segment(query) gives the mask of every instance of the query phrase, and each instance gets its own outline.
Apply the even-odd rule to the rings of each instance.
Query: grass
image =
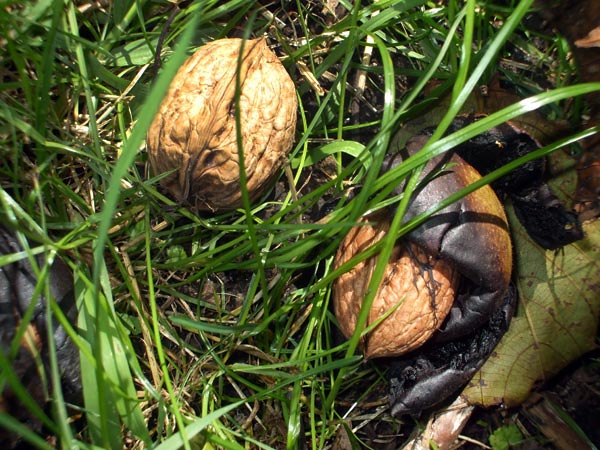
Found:
[[[55,435],[59,448],[132,448],[327,448],[343,428],[359,443],[360,428],[348,429],[345,420],[380,421],[387,432],[400,434],[401,422],[385,415],[385,374],[357,354],[360,334],[341,342],[329,305],[331,282],[348,267],[333,270],[332,258],[345,232],[364,212],[383,207],[393,187],[408,177],[407,194],[414,188],[418,169],[424,161],[499,123],[535,109],[552,118],[577,122],[582,113],[578,96],[600,89],[600,84],[574,85],[575,70],[560,36],[538,36],[546,44],[541,50],[531,44],[532,31],[522,22],[533,1],[450,1],[444,6],[422,0],[340,3],[341,15],[336,19],[320,2],[198,1],[179,5],[140,0],[116,2],[110,10],[93,3],[39,1],[7,4],[0,14],[2,77],[0,93],[1,219],[31,244],[25,254],[45,254],[46,264],[40,268],[39,292],[43,292],[49,263],[60,256],[73,271],[78,320],[72,324],[50,300],[51,316],[63,326],[80,350],[85,404],[74,408],[62,401],[59,363],[50,344],[46,377],[52,382],[52,408],[48,413],[37,409],[12,373],[10,357],[1,358],[0,385],[9,386],[46,426],[47,433],[36,434],[2,411],[0,425],[23,436],[24,441],[41,448],[54,447],[45,434]],[[200,215],[168,198],[147,166],[142,140],[177,67],[196,47],[217,37],[265,35],[296,82],[300,106],[297,142],[290,156],[293,183],[300,196],[266,197],[237,211],[216,215]],[[421,153],[381,177],[378,171],[400,125],[428,114],[433,105],[443,105],[436,133]],[[473,93],[496,76],[509,81],[524,99],[455,134],[443,137],[449,122],[472,103]],[[408,195],[400,200],[388,238],[373,250],[382,253],[371,286],[379,284],[394,241],[426,217],[402,223]],[[351,202],[342,196],[325,224],[304,220],[324,196],[338,198],[350,181],[363,188]],[[303,185],[326,155],[334,160],[337,168],[330,180],[308,190]],[[515,48],[536,56],[537,66],[516,70],[508,63]],[[322,96],[299,73],[298,64],[304,62],[324,90]],[[556,88],[551,90],[530,79],[530,72],[550,74]],[[580,139],[582,134],[551,144],[531,157],[538,157]],[[365,95],[355,97],[354,76],[361,71],[366,75]],[[357,114],[348,111],[354,97],[366,112],[373,103],[376,111]],[[155,55],[160,43],[162,68],[155,74]],[[374,48],[371,64],[363,59],[369,47]],[[21,256],[3,255],[2,266]],[[482,180],[488,182],[511,168],[506,168]]]

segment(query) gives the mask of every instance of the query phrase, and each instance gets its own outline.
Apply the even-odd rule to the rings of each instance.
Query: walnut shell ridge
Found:
[[[425,250],[417,245],[406,241],[399,241],[395,246],[385,270],[383,279],[370,310],[366,326],[374,323],[394,308],[397,308],[362,339],[361,345],[365,358],[388,357],[401,355],[422,346],[442,324],[453,304],[459,278],[458,270],[451,263],[427,254]],[[376,255],[359,263],[336,279],[333,286],[333,298],[334,312],[338,320],[342,333],[349,339],[354,332],[359,313],[378,259]],[[334,266],[338,267],[360,253],[375,244],[387,234],[389,223],[384,217],[374,218],[375,223],[363,223],[352,228],[341,244],[335,258]]]
[[[297,103],[294,83],[275,54],[268,47],[264,38],[254,40],[220,39],[205,45],[195,52],[179,69],[147,133],[147,147],[150,165],[156,175],[177,169],[160,182],[177,201],[191,203],[202,211],[214,211],[234,209],[242,205],[242,199],[235,114],[236,77],[239,69],[240,96],[239,105],[242,143],[249,196],[252,202],[262,194],[277,173],[293,144],[296,123]],[[240,61],[239,54],[243,44],[243,53]]]

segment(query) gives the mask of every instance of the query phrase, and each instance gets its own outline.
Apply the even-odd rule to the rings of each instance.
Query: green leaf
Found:
[[[75,277],[75,291],[78,310],[80,311],[78,324],[81,334],[90,345],[89,352],[81,353],[81,367],[84,390],[84,400],[90,432],[95,443],[100,444],[106,448],[121,448],[123,444],[119,433],[108,431],[120,429],[119,417],[137,437],[149,443],[150,439],[141,410],[128,361],[136,357],[130,354],[131,345],[123,328],[117,320],[111,303],[100,293],[96,299],[88,279],[83,278],[83,274],[76,272]],[[93,351],[95,359],[89,359]],[[126,343],[130,349],[125,348]]]
[[[128,42],[112,50],[113,59],[109,61],[109,64],[119,67],[138,66],[142,66],[152,62],[155,56],[155,50],[151,47],[146,39],[142,38]],[[155,40],[152,45],[156,46],[158,40]]]
[[[523,439],[523,437],[518,427],[514,424],[508,424],[510,425],[503,426],[497,429],[490,435],[489,440],[490,444],[494,450],[508,450],[512,446],[519,444]]]
[[[463,393],[470,403],[488,406],[502,403],[508,406],[514,406],[525,400],[534,386],[545,381],[583,354],[594,349],[600,314],[600,292],[598,281],[600,270],[600,219],[584,224],[585,238],[557,251],[546,251],[533,242],[516,218],[510,207],[508,210],[516,256],[515,269],[520,302],[518,312],[512,322],[509,330],[494,352]],[[564,196],[565,180],[558,180],[558,191]]]
[[[315,164],[326,158],[327,156],[341,153],[345,153],[356,158],[360,157],[364,158],[364,166],[369,167],[372,158],[370,154],[364,154],[365,146],[362,144],[354,141],[342,140],[338,140],[313,149],[309,150],[308,155],[305,157],[298,156],[291,161],[292,168],[295,169],[300,166],[305,167]]]

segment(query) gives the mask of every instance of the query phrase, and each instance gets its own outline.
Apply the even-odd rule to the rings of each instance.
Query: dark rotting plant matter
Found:
[[[409,352],[382,354],[384,364],[390,367],[391,403],[393,415],[417,414],[442,402],[464,387],[489,356],[507,329],[515,309],[518,294],[511,281],[512,263],[512,247],[506,218],[500,200],[510,199],[518,216],[535,242],[547,249],[555,249],[584,237],[577,216],[561,204],[544,181],[544,159],[536,159],[498,179],[489,187],[481,188],[434,214],[402,239],[417,245],[434,258],[444,260],[456,267],[460,276],[453,303],[443,323],[439,324],[425,344]],[[458,146],[454,150],[433,158],[426,164],[420,177],[420,183],[409,202],[403,221],[408,221],[421,214],[480,177],[540,147],[539,142],[510,122],[491,129]],[[427,129],[409,140],[401,151],[386,156],[382,171],[390,170],[421,149],[432,135],[433,129]],[[482,117],[478,115],[457,116],[448,132],[455,131]],[[387,323],[392,314],[378,326],[391,330],[389,340],[393,340],[393,333],[405,334],[405,330],[394,330],[395,322]],[[425,294],[419,301],[431,301],[438,313],[448,307],[435,304],[435,296],[428,300]],[[402,182],[392,193],[401,194],[405,188]],[[367,279],[367,285],[372,271],[365,270]],[[390,264],[397,264],[392,253]],[[338,297],[334,288],[334,305]],[[388,309],[395,303],[386,301]]]
[[[472,281],[477,277],[463,277],[455,307],[438,333],[423,347],[412,354],[392,361],[390,374],[392,411],[394,415],[417,414],[443,401],[466,384],[487,359],[507,329],[513,314],[518,294],[512,284],[499,295],[490,296]],[[545,159],[537,159],[524,164],[491,184],[500,199],[511,199],[517,216],[533,240],[546,249],[556,249],[582,238],[583,234],[576,214],[565,207],[550,190],[544,179]],[[456,147],[452,153],[459,155],[483,175],[491,172],[539,148],[540,144],[529,134],[509,122],[489,130]],[[409,239],[436,243],[435,236],[428,235],[431,230],[450,225],[451,220],[446,209],[432,217],[429,221],[409,234]],[[475,236],[463,233],[456,245],[444,251],[452,258],[466,249],[473,250],[469,243]],[[418,193],[411,203],[407,219],[424,211],[436,203],[419,200],[423,193]],[[434,130],[430,129],[408,142],[405,151],[411,154],[419,150]],[[452,123],[449,133],[460,129],[481,118],[481,115],[458,116]],[[471,270],[481,270],[479,255],[489,253],[492,249],[481,247],[473,257]],[[484,265],[483,271],[488,272],[494,268]],[[490,276],[482,273],[483,278]]]
[[[452,341],[441,343],[433,339],[412,355],[390,361],[390,398],[393,415],[417,414],[426,408],[430,408],[449,397],[469,382],[489,356],[507,330],[515,310],[517,297],[516,288],[512,283],[506,292],[501,305],[493,311],[491,316],[484,326],[474,332]]]
[[[562,247],[583,238],[583,232],[576,213],[567,209],[554,194],[544,179],[546,160],[541,158],[528,162],[492,183],[492,186],[501,199],[511,199],[517,216],[533,240],[544,248],[552,250]],[[483,175],[487,174],[520,157],[540,148],[539,142],[529,133],[508,121],[458,146],[455,151]],[[482,115],[459,116],[452,122],[449,132],[456,131],[480,119]]]
[[[44,409],[51,394],[49,379],[49,361],[47,335],[47,299],[42,295],[36,295],[38,275],[25,255],[22,259],[0,267],[0,350],[4,354],[3,358],[10,362],[22,386],[39,406]],[[80,403],[82,390],[78,350],[61,326],[56,324],[52,331],[61,378],[64,398],[69,403]],[[57,258],[49,269],[48,282],[51,295],[68,318],[74,321],[76,312],[73,294],[73,276],[65,263]],[[19,399],[10,383],[7,383],[1,393],[0,402],[0,410],[7,412],[33,430],[38,431],[42,430],[42,422]],[[11,232],[0,226],[0,255],[4,256],[23,252],[23,248]],[[0,442],[2,448],[12,448],[21,444],[22,437],[5,430],[0,431]],[[32,317],[26,326],[15,352],[15,338],[19,329],[23,327],[22,320],[26,317]],[[43,254],[33,258],[40,270],[44,264]]]
[[[496,307],[500,305],[510,280],[512,267],[512,248],[504,208],[490,187],[484,186],[429,217],[427,221],[409,233],[407,239],[418,244],[429,252],[453,263],[462,275],[460,287],[449,315],[434,337],[444,341],[455,339],[482,325]],[[450,195],[478,180],[480,176],[474,168],[457,155],[443,154],[428,161],[421,175],[422,184],[413,195],[404,217],[404,221],[409,221],[444,200]],[[414,154],[422,148],[428,138],[420,135],[408,140],[405,151],[389,156],[383,170],[393,168],[405,158]],[[400,193],[405,186],[398,186],[396,193]]]

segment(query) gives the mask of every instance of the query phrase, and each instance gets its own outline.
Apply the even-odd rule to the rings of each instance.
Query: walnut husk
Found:
[[[449,262],[429,255],[418,245],[408,242],[399,242],[395,246],[385,270],[384,277],[370,309],[367,325],[372,324],[393,309],[392,313],[380,322],[376,328],[365,336],[361,344],[365,358],[388,357],[401,355],[422,346],[442,324],[454,301],[459,275],[458,270]],[[334,281],[333,292],[334,311],[343,334],[348,338],[354,333],[359,312],[377,261],[377,256],[373,256],[356,265]],[[352,228],[343,241],[337,252],[334,265],[338,267],[356,255],[373,245],[385,236],[389,227],[387,219],[379,216]]]
[[[254,200],[262,194],[277,173],[293,144],[296,121],[297,103],[294,83],[276,56],[268,47],[263,38],[254,40],[220,39],[203,46],[184,63],[174,78],[156,116],[147,133],[147,147],[150,163],[155,175],[177,169],[160,182],[178,202],[190,202],[201,211],[217,211],[234,209],[242,205],[236,122],[236,80],[239,71],[240,94],[239,105],[244,163],[250,201]],[[243,45],[241,61],[239,55]]]

